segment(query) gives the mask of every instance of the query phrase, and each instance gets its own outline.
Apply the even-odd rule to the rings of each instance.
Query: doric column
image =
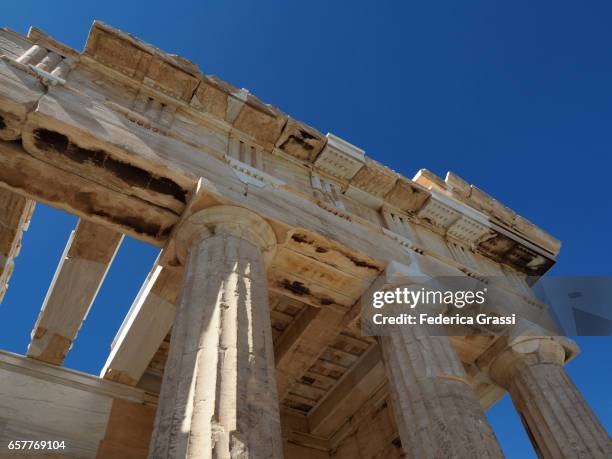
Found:
[[[569,339],[531,336],[512,339],[490,365],[489,372],[491,379],[508,391],[539,457],[548,458],[607,458],[612,457],[610,438],[563,369],[566,352],[563,341],[569,346],[576,346]]]
[[[463,366],[446,336],[433,336],[427,328],[415,325],[411,326],[405,325],[393,330],[390,336],[384,336],[380,339],[391,392],[394,401],[399,433],[403,447],[409,458],[499,458],[503,456],[494,433],[489,425],[476,396],[468,382]]]
[[[273,348],[264,260],[272,256],[276,245],[275,233],[266,221],[246,209],[227,206],[217,206],[196,213],[183,224],[176,238],[177,254],[186,262],[183,283],[149,454],[149,458],[282,458],[282,442],[274,367]]]

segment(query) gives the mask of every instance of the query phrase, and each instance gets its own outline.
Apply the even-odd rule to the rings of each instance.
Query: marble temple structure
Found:
[[[0,28],[0,298],[5,294],[13,269],[28,269],[16,259],[37,201],[78,216],[33,329],[26,356],[0,351],[0,457],[28,457],[6,449],[11,440],[65,440],[66,449],[46,452],[44,457],[97,458],[245,458],[336,459],[504,457],[484,411],[508,392],[538,455],[545,458],[612,457],[610,438],[562,367],[579,352],[571,339],[541,334],[518,335],[510,329],[494,334],[435,336],[409,329],[381,338],[361,334],[361,299],[373,285],[387,285],[406,269],[423,277],[466,276],[478,282],[495,275],[506,298],[496,309],[547,312],[531,291],[528,278],[542,276],[554,265],[561,242],[451,171],[443,180],[423,168],[410,180],[374,160],[361,149],[331,133],[324,135],[254,96],[200,70],[188,60],[160,50],[108,25],[95,21],[81,53],[32,26],[27,36]],[[162,249],[116,334],[100,376],[69,370],[63,364],[125,235]]]

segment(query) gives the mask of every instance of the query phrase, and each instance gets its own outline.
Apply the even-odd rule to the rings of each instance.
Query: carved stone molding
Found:
[[[564,348],[557,339],[551,337],[535,336],[527,336],[516,339],[509,343],[506,348],[502,350],[489,367],[489,374],[492,380],[497,384],[503,387],[507,387],[515,372],[520,370],[521,367],[537,364],[553,364],[562,365],[565,361],[566,352]]]
[[[355,176],[362,167],[365,161],[365,155],[364,151],[336,136],[328,132],[327,137],[327,144],[314,163],[317,168],[337,178],[344,180],[349,180]]]

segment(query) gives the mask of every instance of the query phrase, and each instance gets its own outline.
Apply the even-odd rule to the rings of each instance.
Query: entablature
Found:
[[[332,134],[322,135],[315,129],[285,115],[277,109],[262,102],[246,90],[236,88],[213,76],[205,76],[192,62],[163,52],[131,36],[99,22],[94,22],[82,55],[33,28],[25,39],[12,35],[7,40],[19,41],[24,56],[26,45],[48,47],[47,52],[61,52],[64,59],[71,59],[71,71],[62,84],[40,89],[34,111],[24,115],[19,129],[26,150],[37,158],[93,178],[98,182],[167,210],[179,217],[185,209],[187,197],[205,168],[219,173],[222,169],[203,158],[218,159],[228,164],[235,175],[248,186],[281,188],[312,201],[319,207],[353,224],[362,224],[368,230],[408,239],[411,247],[443,258],[454,253],[449,247],[457,245],[528,275],[540,276],[551,267],[559,247],[559,242],[451,172],[444,181],[423,169],[412,181],[368,158],[363,150]],[[146,237],[162,245],[170,233],[169,225]],[[18,62],[17,52],[8,58]]]

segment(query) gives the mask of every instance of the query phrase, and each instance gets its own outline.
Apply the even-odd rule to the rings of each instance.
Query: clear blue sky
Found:
[[[561,239],[564,245],[553,274],[610,275],[611,241],[610,175],[612,171],[612,3],[604,1],[414,1],[399,2],[295,1],[84,2],[43,2],[22,0],[3,3],[0,24],[25,34],[29,25],[36,25],[72,47],[82,49],[92,20],[99,19],[197,63],[205,73],[215,74],[325,132],[330,131],[365,149],[368,155],[410,177],[423,166],[442,176],[451,169]],[[33,219],[8,292],[0,310],[0,347],[24,354],[39,309],[75,218],[39,205]],[[69,367],[98,374],[113,337],[156,254],[156,250],[127,238],[65,364]],[[568,366],[568,372],[606,426],[612,430],[612,402],[610,398],[612,338],[576,338],[584,353]],[[507,397],[487,413],[509,458],[536,457]]]

